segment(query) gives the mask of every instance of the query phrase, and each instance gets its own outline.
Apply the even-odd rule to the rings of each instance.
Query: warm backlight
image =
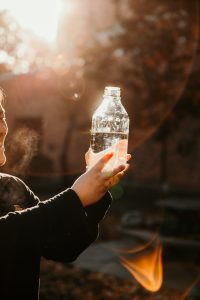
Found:
[[[63,7],[63,0],[36,0],[32,1],[24,0],[0,0],[0,10],[7,9],[21,26],[32,31],[39,36],[43,37],[49,41],[53,41],[56,37],[58,21]]]

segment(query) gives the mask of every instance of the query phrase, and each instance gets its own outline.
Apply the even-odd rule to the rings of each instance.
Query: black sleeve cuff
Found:
[[[112,197],[110,192],[109,191],[102,197],[103,198],[96,203],[88,206],[85,209],[87,216],[90,222],[97,223],[99,223],[105,216],[112,202]]]

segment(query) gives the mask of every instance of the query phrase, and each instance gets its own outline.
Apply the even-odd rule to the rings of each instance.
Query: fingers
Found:
[[[121,178],[128,169],[131,166],[128,164],[121,165],[117,167],[110,171],[103,171],[104,167],[113,156],[115,154],[112,152],[108,152],[110,153],[105,154],[96,164],[92,169],[92,172],[99,173],[101,180],[103,180],[104,183],[106,183],[106,186],[112,186],[118,183]],[[89,149],[86,154],[85,156],[87,161],[89,156],[91,155],[91,149]],[[131,154],[127,154],[127,161],[131,159]],[[88,170],[87,166],[86,169],[87,170]],[[111,181],[108,180],[112,179],[111,180]]]
[[[112,172],[110,172],[110,177],[112,177],[125,170],[126,166],[127,165],[121,165],[119,166],[115,168],[114,168]]]
[[[90,147],[86,153],[85,152],[85,157],[86,165],[90,164],[89,163],[89,161],[91,153],[91,149]]]
[[[124,170],[123,171],[124,173],[129,169],[130,165],[131,164],[126,164],[126,166]]]
[[[97,167],[97,171],[101,171],[107,162],[111,159],[114,154],[113,152],[110,152],[106,154],[97,162],[96,167]],[[85,152],[85,157],[86,165],[90,164],[89,163],[90,158],[92,149],[90,147],[86,153]],[[131,158],[132,157],[131,154],[127,154],[127,160],[128,162]]]
[[[96,170],[98,171],[102,171],[102,170],[107,162],[113,157],[114,153],[113,152],[109,152],[111,153],[108,153],[105,155],[99,160],[95,166]]]
[[[105,186],[108,188],[110,188],[115,185],[118,184],[118,183],[123,176],[124,174],[123,170],[122,172],[121,172],[116,175],[112,177],[107,180],[106,181]]]
[[[127,160],[128,162],[131,158],[132,157],[131,154],[127,154]]]
[[[121,165],[115,168],[110,172],[104,172],[102,173],[104,178],[107,179],[115,176],[119,174],[124,174],[128,169],[130,165],[128,164],[124,165]]]
[[[131,165],[127,164],[124,166],[119,166],[124,168],[123,169],[123,170],[119,172],[114,175],[110,176],[112,177],[107,177],[106,182],[105,180],[105,185],[108,189],[117,184],[118,184],[118,183],[130,166]],[[114,169],[117,170],[117,169],[118,168]]]

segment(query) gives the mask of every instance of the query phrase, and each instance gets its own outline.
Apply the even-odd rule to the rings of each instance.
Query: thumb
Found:
[[[95,168],[97,171],[101,171],[104,167],[107,162],[112,158],[114,154],[113,152],[110,152],[106,154],[96,163]]]

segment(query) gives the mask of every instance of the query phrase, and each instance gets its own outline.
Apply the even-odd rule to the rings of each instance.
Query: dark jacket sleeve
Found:
[[[101,200],[94,204],[86,207],[85,209],[90,223],[93,224],[99,223],[104,217],[106,213],[112,202],[112,197],[109,191],[108,191]]]
[[[0,233],[1,241],[3,238],[5,244],[11,240],[15,240],[16,246],[20,246],[23,250],[28,248],[34,251],[40,251],[49,243],[56,241],[57,237],[60,232],[65,232],[65,235],[68,236],[82,232],[87,232],[88,238],[91,238],[87,222],[87,218],[83,207],[78,198],[72,190],[69,189],[48,200],[43,202],[39,202],[36,206],[19,211],[9,213],[5,216],[0,218]]]
[[[104,216],[111,202],[111,197],[108,192],[98,203],[85,208],[82,205],[78,196],[72,189],[68,189],[48,200],[44,201],[40,201],[34,194],[22,181],[15,177],[7,177],[3,192],[6,196],[7,200],[12,198],[13,203],[10,204],[9,209],[13,207],[12,211],[0,218],[0,236],[4,241],[4,246],[20,247],[22,251],[31,250],[50,259],[61,261],[72,261],[76,259],[78,255],[96,239],[98,235],[98,225],[100,221]],[[14,206],[21,207],[22,211],[14,211]],[[8,192],[10,188],[10,194]]]
[[[67,233],[67,228],[64,230],[65,234],[63,234],[63,231],[58,232],[58,234],[55,240],[47,244],[43,251],[43,256],[49,259],[54,259],[52,260],[71,262],[75,260],[89,245],[97,239],[99,232],[99,223],[104,217],[112,201],[112,197],[108,191],[103,198],[95,204],[89,206],[84,209],[86,216],[87,230],[85,230],[81,223],[80,223],[75,232],[74,230],[71,234]],[[78,197],[75,193],[74,194]]]

